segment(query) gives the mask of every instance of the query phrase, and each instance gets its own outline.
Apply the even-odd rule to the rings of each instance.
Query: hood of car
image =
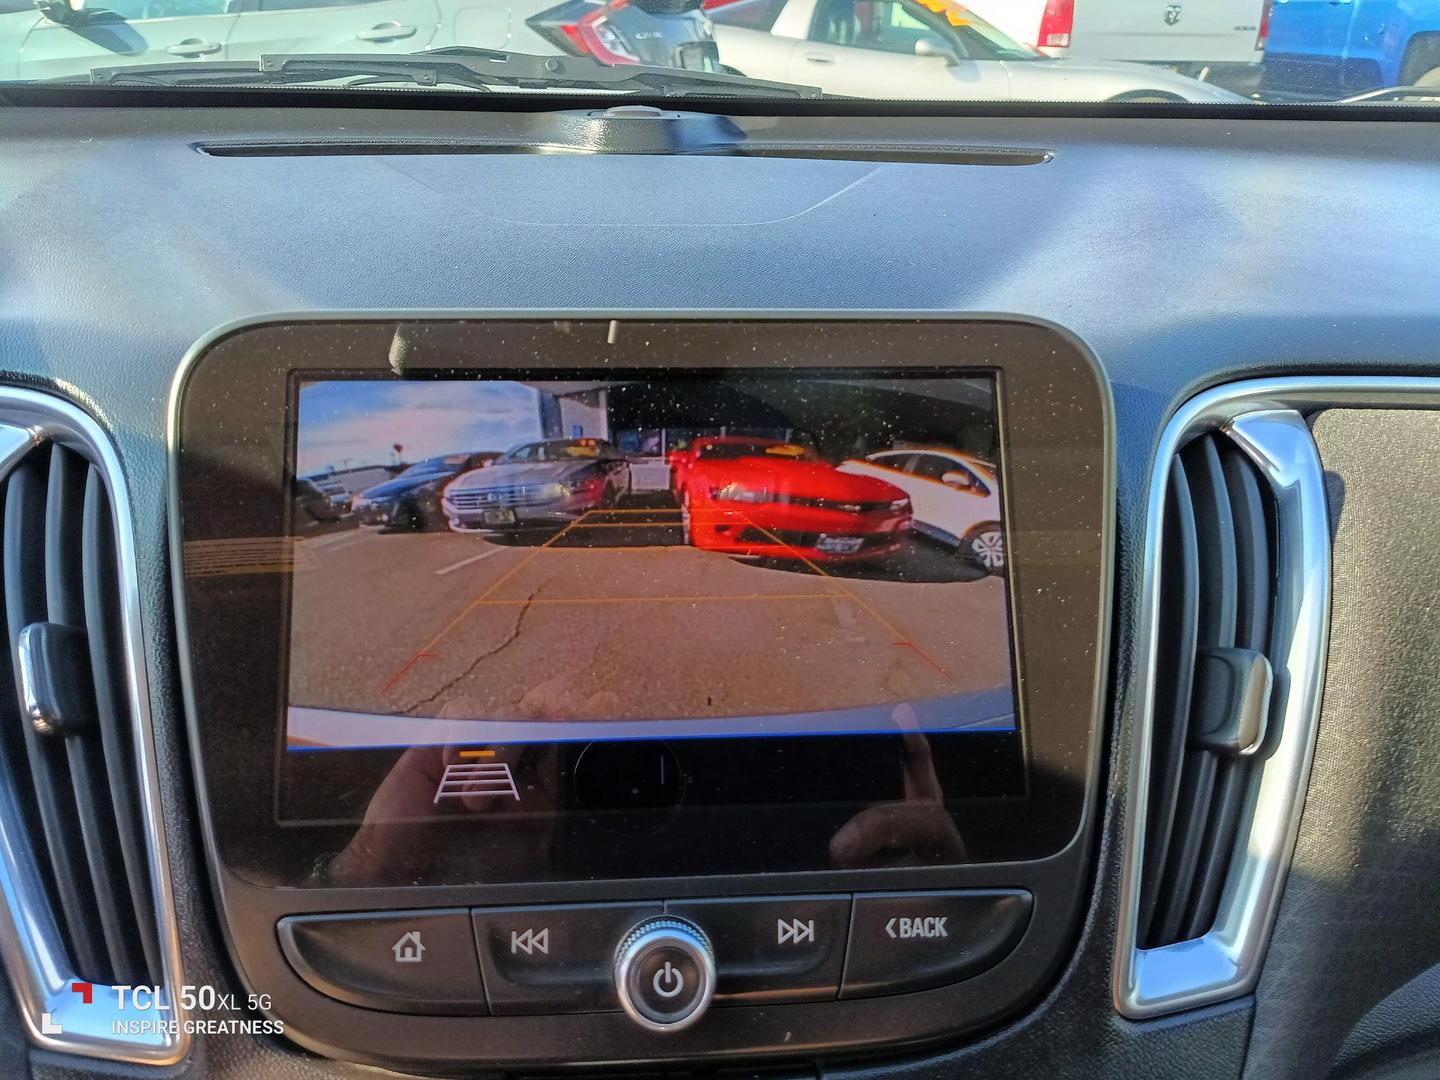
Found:
[[[482,470],[473,471],[462,476],[451,485],[451,490],[479,490],[510,486],[522,483],[541,483],[561,481],[599,463],[593,459],[577,459],[572,461],[495,463]]]
[[[894,485],[874,477],[844,473],[827,463],[776,458],[745,458],[736,460],[697,461],[692,466],[687,483],[703,482],[711,486],[731,482],[746,484],[793,496],[860,502],[887,502],[906,498],[906,493]]]
[[[1249,99],[1217,86],[1186,77],[1160,66],[1120,61],[1092,60],[1080,58],[1007,61],[1014,97],[1056,100],[1102,100],[1128,94],[1142,95],[1148,91],[1172,95],[1187,101],[1232,104],[1250,104]]]

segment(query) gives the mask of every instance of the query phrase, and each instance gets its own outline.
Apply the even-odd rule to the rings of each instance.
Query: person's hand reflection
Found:
[[[965,861],[965,844],[946,806],[927,737],[920,733],[916,712],[908,703],[896,706],[891,718],[902,733],[903,800],[873,805],[861,811],[835,833],[830,842],[830,854],[835,866],[846,868],[941,864]]]

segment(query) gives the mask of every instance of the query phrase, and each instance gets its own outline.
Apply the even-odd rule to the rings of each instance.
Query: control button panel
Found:
[[[717,973],[716,1004],[835,999],[838,993],[851,912],[849,895],[671,901],[666,904],[667,913],[693,922],[705,932],[713,946]]]
[[[467,909],[287,917],[278,924],[278,934],[286,956],[299,975],[314,988],[331,997],[366,1008],[396,1012],[432,1014],[484,1014],[487,1010]]]
[[[485,1014],[526,1015],[625,1011],[647,1027],[668,1031],[698,1019],[714,997],[716,1005],[816,1001],[895,994],[941,986],[969,978],[999,963],[1018,945],[1030,922],[1033,897],[1023,889],[718,899],[414,911],[286,917],[276,927],[285,954],[302,979],[327,996],[369,1009],[426,1014]]]
[[[1032,906],[1031,894],[1018,890],[929,892],[856,895],[841,993],[846,998],[905,992],[949,984],[975,975],[999,962],[1016,947],[1029,923]]]
[[[716,972],[711,945],[704,933],[692,924],[675,918],[666,917],[648,920],[638,926],[621,942],[615,957],[615,983],[620,1001],[627,1014],[644,1028],[663,1031],[678,1030],[698,1020],[710,1003],[716,983]]]
[[[475,934],[491,1010],[495,1014],[540,1014],[620,1010],[613,975],[617,944],[643,920],[664,914],[662,902],[639,904],[609,904],[475,909],[473,913]]]

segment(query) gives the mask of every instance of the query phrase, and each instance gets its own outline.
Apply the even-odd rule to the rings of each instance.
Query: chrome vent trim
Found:
[[[177,1063],[187,1055],[191,1043],[176,993],[182,981],[178,935],[161,811],[141,619],[132,514],[119,460],[105,432],[85,411],[60,398],[30,390],[0,387],[0,479],[6,478],[27,452],[53,442],[78,452],[103,474],[113,521],[120,622],[120,646],[133,739],[150,892],[156,915],[162,998],[169,1012],[120,1010],[117,989],[94,983],[89,1005],[70,986],[79,979],[72,967],[15,789],[0,783],[0,954],[32,1043],[42,1049],[114,1061],[158,1066]],[[116,1034],[116,1021],[170,1020],[176,1029]]]
[[[1118,933],[1113,974],[1114,1004],[1121,1015],[1140,1020],[1249,994],[1258,979],[1293,852],[1311,764],[1324,680],[1329,621],[1330,535],[1322,465],[1304,414],[1324,408],[1440,408],[1440,380],[1378,377],[1319,377],[1257,380],[1216,388],[1186,403],[1166,427],[1158,446],[1149,489],[1133,694],[1136,738],[1130,763]],[[1275,676],[1267,744],[1255,758],[1256,766],[1214,928],[1201,937],[1150,949],[1136,947],[1150,782],[1160,621],[1161,547],[1171,462],[1189,441],[1207,432],[1220,432],[1246,453],[1267,483],[1275,505],[1277,537],[1273,653]]]

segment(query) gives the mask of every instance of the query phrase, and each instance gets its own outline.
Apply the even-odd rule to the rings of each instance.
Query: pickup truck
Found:
[[[1269,98],[1337,98],[1391,86],[1440,86],[1440,0],[1275,0],[1269,43],[1263,67],[1262,88]]]
[[[1270,0],[1043,0],[969,0],[965,6],[1012,37],[1054,56],[1159,63],[1196,77],[1211,78],[1222,71],[1232,73],[1258,65],[1264,55],[1266,23]]]

